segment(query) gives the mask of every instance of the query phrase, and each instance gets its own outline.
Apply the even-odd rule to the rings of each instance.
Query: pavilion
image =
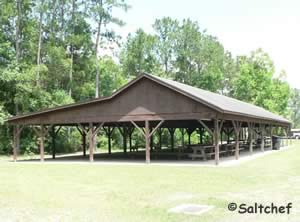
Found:
[[[201,139],[206,131],[213,139],[211,151],[207,151],[215,160],[215,164],[219,163],[220,155],[224,150],[220,149],[221,131],[227,135],[234,132],[235,140],[233,152],[237,160],[240,152],[240,137],[247,137],[249,151],[253,152],[254,139],[261,138],[260,149],[264,151],[264,137],[268,134],[271,138],[274,129],[281,127],[287,133],[291,125],[290,121],[282,117],[257,106],[228,97],[207,91],[174,81],[147,74],[142,74],[115,92],[110,96],[52,108],[30,113],[15,116],[8,119],[8,123],[14,126],[13,147],[13,157],[16,162],[19,146],[20,134],[24,126],[31,126],[39,137],[40,151],[40,160],[44,162],[44,140],[49,131],[53,141],[52,147],[53,157],[55,159],[55,137],[62,126],[68,126],[77,127],[82,136],[84,156],[86,153],[86,139],[88,135],[89,147],[89,160],[94,161],[94,140],[100,129],[104,129],[108,138],[108,152],[111,153],[111,137],[113,128],[118,126],[124,139],[124,152],[127,152],[127,139],[136,127],[145,139],[145,155],[146,163],[150,163],[151,148],[151,139],[155,132],[159,134],[161,139],[161,129],[166,128],[170,131],[171,149],[174,149],[174,133],[177,128],[186,130],[189,136],[189,146],[190,144],[190,136],[195,130],[199,130]],[[193,158],[203,157],[203,153],[196,152],[189,155]]]

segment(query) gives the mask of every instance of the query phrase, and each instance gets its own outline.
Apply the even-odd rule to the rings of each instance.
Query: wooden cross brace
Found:
[[[243,122],[232,120],[232,123],[236,134],[239,135],[241,129],[242,123]]]
[[[14,138],[18,137],[23,129],[24,127],[24,125],[21,126],[21,127],[18,125],[17,124],[14,128]]]
[[[55,131],[55,126],[52,126],[52,131],[53,129],[52,133],[53,135],[51,136],[57,136],[57,135],[61,129],[62,127],[63,126],[58,126],[60,127],[56,130]]]
[[[49,127],[42,125],[38,128],[36,127],[32,127],[32,128],[36,133],[39,137],[43,138],[47,135],[49,131],[52,126],[52,125],[47,126]]]
[[[79,122],[78,124],[79,128],[78,129],[80,128],[82,132],[85,132],[83,133],[88,134],[91,129],[92,131],[92,135],[93,137],[97,134],[104,124],[106,122],[101,122],[103,123],[98,123],[98,124],[94,126],[93,123],[90,123],[88,128],[86,128],[82,125]]]
[[[161,120],[156,126],[149,134],[149,139],[157,129],[163,124],[164,120]],[[140,127],[133,121],[130,122],[142,133],[143,136],[144,134],[144,137],[147,137],[145,132],[143,128]]]
[[[115,129],[115,127],[112,127],[108,126],[110,127],[105,128],[107,127],[103,127],[104,130],[107,135],[111,135]]]

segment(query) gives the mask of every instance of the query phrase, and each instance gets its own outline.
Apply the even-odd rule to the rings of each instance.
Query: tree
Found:
[[[266,109],[279,114],[286,114],[287,109],[287,104],[289,97],[289,85],[285,82],[283,78],[285,74],[283,73],[277,78],[274,77],[275,69],[272,61],[268,54],[264,52],[260,49],[252,52],[250,57],[244,56],[238,58],[239,70],[240,74],[236,79],[233,84],[233,88],[234,90],[233,94],[237,99],[252,103],[259,106],[266,108]]]
[[[272,78],[274,71],[274,67],[273,63],[268,55],[260,49],[251,53],[250,57],[243,56],[238,58],[239,69],[240,73],[239,78],[235,81],[234,86],[234,96],[238,99],[258,105],[266,108],[266,98],[270,98]]]
[[[99,62],[102,64],[100,64],[102,76],[101,89],[101,94],[104,96],[108,96],[110,95],[117,90],[127,82],[126,78],[123,74],[120,66],[116,63],[110,57],[106,56],[107,57],[103,57]]]
[[[92,18],[94,18],[94,21],[97,25],[96,31],[95,54],[96,60],[100,59],[99,58],[99,51],[101,42],[103,36],[107,41],[111,42],[115,41],[117,38],[114,31],[107,28],[109,24],[115,24],[120,26],[124,25],[124,22],[118,18],[114,17],[112,13],[113,9],[118,8],[122,9],[126,11],[128,10],[129,6],[124,0],[91,0],[90,13]],[[100,81],[100,69],[98,61],[96,64],[96,82],[95,97],[97,98],[99,97],[100,87],[99,83]]]
[[[158,39],[156,47],[157,47],[157,52],[161,66],[163,66],[165,76],[170,76],[171,73],[174,73],[173,67],[174,63],[175,55],[176,37],[179,30],[179,23],[177,20],[173,20],[169,17],[163,17],[165,18],[155,20],[153,27],[156,32],[157,39]]]
[[[138,29],[134,35],[130,35],[127,37],[127,41],[121,53],[120,59],[125,75],[130,76],[130,75],[135,76],[143,72],[147,72],[150,73],[154,72],[155,73],[159,66],[159,64],[156,56],[156,52],[155,48],[157,40],[155,36],[145,33],[142,29]]]
[[[226,50],[223,60],[223,67],[222,69],[223,75],[220,92],[225,95],[232,96],[234,90],[233,88],[233,84],[232,84],[238,77],[239,72],[238,67],[238,65],[235,59],[233,58],[231,53],[227,51]]]
[[[290,118],[293,124],[293,128],[300,128],[300,89],[298,89],[294,88],[291,93],[290,100],[289,99],[289,104]]]
[[[225,54],[223,46],[215,37],[208,35],[205,31],[201,32],[198,23],[188,19],[183,21],[178,32],[177,33],[175,51],[175,61],[174,65],[176,70],[175,77],[176,80],[198,87],[212,91],[217,91],[221,88],[223,75],[223,62]]]

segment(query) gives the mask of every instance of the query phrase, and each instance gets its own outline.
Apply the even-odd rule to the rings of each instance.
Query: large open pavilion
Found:
[[[52,138],[52,154],[54,159],[56,154],[55,138],[61,127],[77,127],[82,136],[83,153],[85,157],[87,145],[89,145],[89,160],[94,162],[94,154],[95,138],[100,129],[104,131],[108,139],[108,155],[112,151],[111,143],[112,131],[118,127],[123,137],[124,145],[123,149],[124,153],[130,153],[138,152],[131,146],[131,136],[134,130],[138,130],[143,136],[145,140],[145,148],[142,149],[145,155],[146,163],[150,163],[151,154],[157,155],[171,153],[194,160],[199,158],[204,160],[214,158],[217,165],[221,156],[234,155],[237,160],[241,150],[246,150],[252,153],[255,147],[264,151],[266,145],[265,138],[270,138],[280,127],[287,134],[291,124],[288,120],[257,106],[228,97],[207,91],[174,81],[147,74],[142,74],[108,97],[104,97],[83,102],[76,103],[16,116],[9,118],[8,123],[14,126],[13,147],[13,158],[16,162],[20,141],[20,135],[23,127],[32,127],[39,137],[40,160],[44,162],[44,140],[48,133]],[[174,147],[174,135],[176,129],[188,134],[189,139],[186,145],[183,140],[181,146]],[[170,134],[170,146],[166,148],[162,147],[161,139],[162,129],[167,129]],[[191,144],[190,136],[195,132],[199,133],[199,144]],[[211,143],[203,143],[203,137],[206,132],[212,137]],[[159,140],[158,145],[154,146],[152,141],[154,136],[158,136]],[[273,146],[271,138],[268,143],[269,148]],[[233,133],[235,141],[229,139]],[[127,152],[127,144],[128,139],[130,146]],[[223,135],[228,135],[224,143]]]

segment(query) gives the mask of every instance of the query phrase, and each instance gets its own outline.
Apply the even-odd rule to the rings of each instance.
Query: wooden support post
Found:
[[[127,151],[127,132],[124,132],[123,137],[123,151],[126,155]],[[124,131],[126,131],[125,128]]]
[[[159,140],[159,149],[163,148],[162,147],[162,129],[160,128],[158,128]]]
[[[86,137],[88,133],[89,129],[89,128],[86,129],[85,127],[80,124],[79,123],[79,127],[78,125],[77,128],[80,133],[82,137],[82,145],[83,155],[85,158],[86,154],[86,145],[87,145],[86,141]]]
[[[108,138],[108,153],[111,154],[111,144],[112,134],[115,128],[116,127],[112,127],[108,126],[107,128],[103,127],[104,131],[105,131]]]
[[[20,150],[20,135],[24,126],[23,124],[23,126],[17,125],[16,124],[13,128],[13,144],[12,142],[13,148],[13,161],[15,162],[17,161],[17,157],[18,153]]]
[[[86,147],[87,145],[86,140],[86,136],[87,136],[86,132],[83,132],[82,135],[82,147],[83,151],[82,149],[83,153],[84,158],[86,155]]]
[[[291,129],[289,126],[288,131],[287,137],[288,139],[287,138],[288,141],[287,145],[289,145],[287,146],[291,145]]]
[[[190,147],[191,143],[191,136],[196,129],[194,128],[187,128],[186,130],[188,134],[188,144]]]
[[[146,146],[145,148],[146,158],[146,163],[150,163],[150,138],[159,127],[163,124],[164,120],[161,120],[151,132],[150,133],[149,126],[149,122],[147,119],[145,122],[145,131],[141,128],[133,121],[130,122],[143,134],[145,138],[145,142]]]
[[[130,129],[129,132],[129,147],[131,153],[132,150],[132,135],[134,131],[134,127]]]
[[[127,151],[127,138],[129,133],[129,129],[128,127],[124,127],[120,128],[119,126],[118,130],[119,128],[119,131],[121,134],[123,138],[123,151],[126,155]]]
[[[242,122],[232,120],[233,128],[234,126],[235,136],[235,141],[236,145],[235,150],[235,156],[236,160],[239,159],[239,136],[242,124]]]
[[[271,149],[272,151],[273,149],[273,138],[272,140],[273,134],[273,127],[274,126],[270,125],[270,135],[271,143],[270,141]]]
[[[219,163],[219,126],[218,119],[215,119],[214,122],[214,138],[215,154],[215,164],[218,165]]]
[[[231,143],[230,142],[230,132],[228,128],[227,128],[226,132],[227,136],[227,144]]]
[[[200,127],[199,130],[200,144],[203,144],[204,128],[202,127]]]
[[[264,124],[260,124],[260,128],[261,138],[261,151],[265,152],[264,151],[264,137],[265,125]]]
[[[52,147],[52,158],[55,159],[56,157],[56,138],[61,128],[61,126],[56,130],[55,131],[55,126],[52,126],[51,129],[52,145],[51,143]]]
[[[153,148],[153,136],[151,136],[150,139],[150,149],[152,152]],[[151,126],[149,129],[150,132],[153,130]]]
[[[79,125],[82,130],[87,134],[89,135],[89,158],[90,162],[93,162],[94,160],[94,156],[95,142],[95,138],[97,134],[104,124],[104,122],[100,123],[94,127],[93,123],[89,123],[89,126],[87,131],[80,123]]]
[[[93,162],[94,160],[94,128],[93,123],[89,123],[89,158],[90,162]]]
[[[184,134],[185,136],[184,128],[180,128],[181,134],[181,146],[183,147],[185,143],[184,142]]]
[[[40,138],[40,159],[43,163],[44,161],[44,135],[41,135]],[[42,134],[43,132],[43,126],[44,128],[43,124],[41,127],[42,129]]]
[[[18,125],[16,125],[16,133],[17,131],[16,138],[16,157],[20,152],[20,132],[19,132],[20,130],[20,126]]]
[[[146,163],[148,163],[149,165],[150,161],[150,137],[149,126],[149,122],[147,119],[145,122],[145,133],[146,149]]]
[[[220,157],[219,153],[220,153],[219,149],[220,135],[224,121],[222,119],[219,124],[219,119],[217,118],[215,119],[214,120],[214,125],[213,138],[215,149],[215,164],[218,165],[219,163]]]
[[[48,134],[49,130],[52,126],[49,126],[47,127],[42,124],[40,125],[40,129],[38,129],[34,127],[33,128],[34,132],[35,131],[39,138],[40,146],[40,161],[43,162],[44,162],[44,140],[46,135]]]
[[[170,134],[171,149],[173,152],[174,150],[174,134],[176,129],[174,128],[168,128],[168,130]]]
[[[220,133],[222,129],[224,121],[225,120],[221,120],[219,124],[219,118],[217,118],[213,120],[214,122],[214,130],[212,131],[202,120],[198,120],[198,121],[207,131],[212,137],[213,141],[213,144],[215,148],[215,162],[217,166],[219,163],[219,149]]]
[[[17,146],[16,139],[17,134],[16,131],[16,126],[13,126],[13,138],[12,142],[13,150],[13,161],[16,162],[17,160],[17,149],[16,144]]]
[[[52,126],[51,132],[52,142],[52,159],[55,159],[56,157],[56,139],[55,130],[55,126]]]
[[[253,152],[253,136],[254,128],[253,130],[254,126],[254,123],[248,122],[248,129],[249,145],[249,150],[251,155]]]
[[[285,146],[288,146],[289,145],[288,136],[288,130],[287,126],[284,130],[285,134]]]

